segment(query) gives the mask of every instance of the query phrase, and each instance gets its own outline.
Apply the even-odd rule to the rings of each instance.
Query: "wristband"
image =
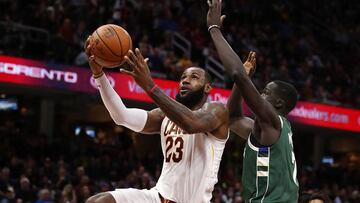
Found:
[[[92,74],[93,78],[96,79],[102,76],[103,74],[104,76],[104,72],[102,70],[100,73],[96,74]]]
[[[220,26],[215,24],[214,25],[210,25],[208,28],[209,33],[211,29],[216,28],[220,30]]]
[[[154,91],[158,86],[156,84],[150,89],[149,93],[153,93]]]

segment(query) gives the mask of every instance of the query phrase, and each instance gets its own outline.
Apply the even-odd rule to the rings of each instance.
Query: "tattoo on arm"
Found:
[[[166,116],[184,130],[189,133],[206,132],[210,132],[215,129],[224,122],[225,118],[223,114],[227,111],[225,107],[221,108],[220,105],[210,104],[206,104],[200,109],[196,111],[193,111],[173,99],[169,97],[158,88],[157,88],[149,95],[161,109],[166,115]]]

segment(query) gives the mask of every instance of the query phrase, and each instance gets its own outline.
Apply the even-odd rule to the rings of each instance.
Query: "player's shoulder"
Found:
[[[205,105],[207,104],[208,105],[214,106],[215,107],[224,108],[225,110],[226,106],[226,105],[218,101],[209,101],[211,102],[206,102]]]
[[[220,111],[227,112],[227,110],[226,105],[218,101],[212,101],[210,102],[206,102],[203,107],[207,109],[215,109],[216,111]]]

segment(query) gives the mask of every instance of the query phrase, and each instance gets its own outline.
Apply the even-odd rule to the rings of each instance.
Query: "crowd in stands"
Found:
[[[137,188],[150,188],[154,186],[156,179],[159,175],[161,168],[159,167],[161,156],[156,157],[151,155],[150,151],[148,155],[151,159],[146,157],[140,161],[137,157],[132,144],[130,133],[121,128],[117,135],[117,140],[107,137],[106,139],[100,135],[93,139],[87,136],[82,132],[77,136],[73,135],[56,138],[48,145],[49,141],[46,136],[39,134],[30,134],[20,133],[17,126],[12,126],[8,121],[6,127],[1,126],[0,130],[2,142],[0,144],[0,203],[53,203],[83,203],[91,196],[99,192],[112,190],[119,187],[124,188],[132,187]],[[150,162],[157,164],[150,164]]]
[[[145,156],[140,157],[134,147],[134,136],[141,136],[119,127],[116,134],[108,134],[98,133],[97,138],[91,138],[82,133],[77,136],[73,135],[54,137],[51,142],[45,135],[24,133],[10,121],[4,126],[0,126],[1,141],[0,146],[0,203],[83,203],[92,195],[117,188],[153,188],[161,172],[162,157],[159,145],[147,152]],[[335,203],[353,203],[360,202],[360,175],[353,171],[325,166],[316,171],[304,166],[299,168],[299,182],[302,196],[308,197],[321,191]],[[241,156],[233,160],[229,160],[230,154],[237,148],[230,139],[225,150],[219,174],[219,181],[214,190],[212,202],[221,203],[243,203],[241,192],[243,187],[241,183]]]
[[[0,4],[0,29],[2,34],[0,38],[0,52],[4,54],[28,57],[52,62],[87,66],[86,56],[82,50],[85,39],[100,25],[110,23],[121,25],[130,33],[135,44],[149,60],[150,66],[153,72],[166,73],[160,76],[175,80],[185,68],[191,65],[203,66],[207,57],[218,57],[207,32],[205,20],[207,11],[206,1],[184,0],[90,0],[58,0],[54,1],[44,0],[2,0]],[[345,1],[335,0],[330,3],[326,1],[309,2],[304,0],[298,1],[259,1],[232,0],[224,2],[224,12],[227,17],[222,31],[236,52],[244,59],[249,50],[256,51],[258,68],[254,80],[259,89],[270,80],[279,79],[291,82],[298,88],[302,100],[319,102],[345,106],[360,107],[359,83],[360,77],[359,67],[360,41],[359,37],[360,26],[355,19],[359,19],[358,4],[355,0]],[[172,45],[172,32],[178,32],[192,43],[191,54],[177,52]],[[30,30],[21,32],[23,28],[19,25],[30,26],[45,30],[47,34],[39,40]],[[232,85],[227,81],[227,88]]]
[[[176,79],[185,68],[191,65],[204,66],[207,57],[218,57],[207,32],[205,20],[207,9],[206,1],[188,0],[39,0],[0,0],[0,54],[11,55],[57,63],[87,66],[86,56],[83,51],[84,40],[99,26],[108,23],[120,24],[130,33],[135,44],[149,60],[151,70],[168,79]],[[257,71],[253,80],[260,89],[267,81],[277,79],[289,81],[295,84],[303,100],[360,108],[359,79],[360,81],[359,60],[360,24],[355,20],[359,18],[359,4],[355,0],[311,1],[264,1],[226,0],[224,4],[224,12],[227,16],[222,32],[238,54],[244,59],[250,49],[257,52]],[[150,153],[144,157],[139,157],[133,146],[131,132],[121,130],[119,135],[104,139],[99,135],[96,140],[85,136],[70,135],[50,141],[45,136],[17,130],[10,126],[0,126],[0,203],[82,203],[93,194],[118,188],[150,188],[154,186],[161,172],[162,156],[159,149],[155,154]],[[302,194],[310,196],[318,191],[328,195],[333,203],[360,203],[359,172],[324,166],[317,170],[299,165],[299,181]],[[233,150],[230,143],[225,152],[219,176],[219,182],[215,187],[213,194],[213,202],[228,203],[242,202],[241,167],[241,156],[236,160],[231,160],[232,166],[228,165],[227,155]],[[192,50],[190,55],[179,53],[172,45],[172,32],[177,32],[192,42]]]

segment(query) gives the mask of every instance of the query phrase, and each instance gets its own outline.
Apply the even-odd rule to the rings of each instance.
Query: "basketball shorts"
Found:
[[[143,189],[142,190],[131,188],[127,188],[129,189],[117,189],[113,191],[109,192],[114,198],[116,202],[117,203],[160,203],[161,201],[158,192],[155,188],[149,189],[151,190]]]

